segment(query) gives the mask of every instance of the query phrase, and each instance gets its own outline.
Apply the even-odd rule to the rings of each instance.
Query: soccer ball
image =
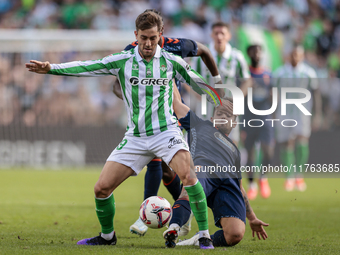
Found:
[[[161,228],[169,221],[172,215],[172,209],[170,203],[164,198],[157,196],[152,196],[143,201],[143,202],[140,207],[139,213],[140,217],[140,218],[147,227],[156,229]]]

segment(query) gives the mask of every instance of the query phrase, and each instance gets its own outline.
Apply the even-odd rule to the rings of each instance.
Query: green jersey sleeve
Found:
[[[127,54],[117,53],[118,54],[113,54],[106,57],[102,59],[96,60],[80,61],[76,61],[58,64],[51,64],[51,69],[48,73],[50,74],[67,76],[88,77],[108,75],[113,75],[117,76],[120,68],[119,63],[122,57],[126,57]]]

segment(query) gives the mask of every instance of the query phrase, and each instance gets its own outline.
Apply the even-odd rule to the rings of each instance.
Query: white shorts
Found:
[[[181,130],[177,126],[173,125],[174,126],[168,126],[169,129],[158,134],[146,137],[125,136],[122,141],[108,157],[107,161],[114,161],[122,164],[131,168],[135,173],[137,176],[145,166],[155,157],[160,157],[167,164],[169,164],[175,154],[180,150],[189,151],[189,148],[183,136]]]
[[[282,143],[294,139],[298,136],[301,136],[309,138],[311,134],[311,116],[300,115],[293,118],[282,116],[280,118],[280,123],[275,123],[276,127],[276,138],[277,142]],[[297,121],[297,125],[294,127],[286,127],[282,126],[281,121],[285,119],[293,119]],[[284,125],[289,126],[293,126],[294,122],[290,121],[286,121],[285,120]]]

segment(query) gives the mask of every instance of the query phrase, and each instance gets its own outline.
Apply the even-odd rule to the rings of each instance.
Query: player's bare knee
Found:
[[[239,243],[243,238],[244,233],[243,233],[240,231],[224,231],[224,236],[226,241],[229,246],[233,246]]]
[[[184,186],[193,185],[197,182],[197,179],[195,175],[193,176],[190,171],[191,170],[187,170],[179,176]]]
[[[243,238],[245,232],[245,228],[232,228],[224,227],[223,230],[225,239],[228,244],[228,245],[233,246],[239,243]]]
[[[94,187],[95,198],[96,196],[97,198],[101,196],[102,195],[101,192],[101,188],[99,184],[97,183],[99,182],[97,182]]]
[[[178,173],[179,178],[180,178],[183,183],[183,185],[188,185],[187,183],[189,180],[190,176],[190,172],[188,171],[182,171]]]
[[[97,182],[94,187],[94,189],[95,197],[100,198],[104,198],[109,196],[112,192],[112,191],[111,187],[108,186],[103,183],[104,182],[97,181]]]

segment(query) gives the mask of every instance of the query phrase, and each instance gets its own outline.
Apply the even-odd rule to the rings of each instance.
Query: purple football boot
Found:
[[[78,245],[116,245],[117,240],[115,232],[113,238],[111,240],[107,240],[101,237],[101,235],[99,232],[99,236],[98,236],[91,238],[83,239],[77,242]]]
[[[202,237],[198,239],[199,243],[200,250],[201,249],[214,249],[214,247],[211,239],[206,237]]]

